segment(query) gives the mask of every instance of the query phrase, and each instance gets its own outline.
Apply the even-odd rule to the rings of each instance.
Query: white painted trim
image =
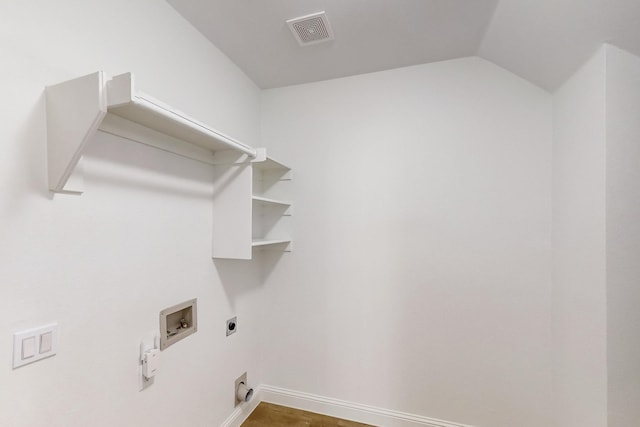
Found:
[[[261,385],[259,399],[265,402],[272,403],[321,414],[378,426],[391,427],[414,427],[418,426],[437,427],[473,427],[468,425],[435,419],[417,415],[390,410],[375,407],[291,390],[265,385]]]
[[[241,425],[249,416],[262,400],[261,387],[255,387],[253,397],[250,402],[244,403],[237,406],[228,418],[222,423],[221,427],[240,427]]]

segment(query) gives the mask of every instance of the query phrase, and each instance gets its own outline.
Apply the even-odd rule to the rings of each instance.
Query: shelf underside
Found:
[[[253,165],[254,168],[258,170],[276,170],[289,171],[292,169],[287,166],[270,157],[265,160],[260,162],[255,162]]]
[[[284,206],[291,206],[292,203],[290,202],[273,199],[257,196],[253,196],[252,199],[253,202],[259,203],[267,205]]]
[[[284,244],[288,244],[292,241],[289,239],[253,239],[252,242],[252,247],[260,247],[274,245]]]

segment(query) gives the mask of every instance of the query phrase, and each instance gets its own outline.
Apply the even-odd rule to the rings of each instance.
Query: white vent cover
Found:
[[[324,11],[316,13],[292,19],[286,21],[296,39],[301,46],[305,46],[320,43],[334,39],[334,35],[328,20]]]

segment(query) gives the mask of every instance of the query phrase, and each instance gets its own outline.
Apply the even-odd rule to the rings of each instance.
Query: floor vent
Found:
[[[307,46],[324,42],[335,39],[329,22],[324,11],[316,13],[292,19],[286,21],[294,36],[301,46]]]

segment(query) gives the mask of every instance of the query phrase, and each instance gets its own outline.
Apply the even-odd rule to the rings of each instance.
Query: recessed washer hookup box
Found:
[[[160,349],[163,350],[182,339],[196,332],[197,332],[197,299],[192,299],[165,309],[160,312]]]

